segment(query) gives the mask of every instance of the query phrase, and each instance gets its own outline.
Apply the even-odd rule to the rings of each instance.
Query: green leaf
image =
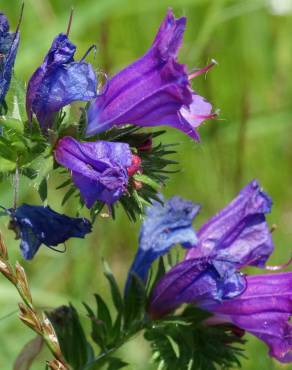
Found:
[[[125,297],[124,324],[126,329],[129,329],[133,324],[136,320],[138,322],[142,320],[145,312],[145,308],[147,300],[146,292],[144,283],[136,274],[132,273],[131,277],[130,277],[126,292]]]
[[[103,262],[104,274],[108,281],[110,286],[112,298],[114,304],[118,312],[123,312],[124,308],[124,306],[123,299],[116,281],[109,266],[105,260],[103,260]]]
[[[161,185],[154,181],[148,176],[141,174],[135,174],[134,177],[134,179],[148,185],[154,189],[158,191],[161,186]]]
[[[155,325],[149,325],[144,334],[145,339],[150,342],[153,353],[153,359],[158,365],[159,369],[168,370],[176,369],[201,370],[214,370],[223,368],[225,369],[237,367],[240,365],[239,357],[242,356],[242,349],[236,345],[244,343],[243,341],[232,333],[232,328],[225,326],[207,326],[202,323],[210,314],[189,305],[181,314],[171,317],[167,317],[159,321],[155,321]]]
[[[36,177],[34,178],[33,185],[35,188],[39,190],[42,183],[47,177],[53,169],[54,164],[54,160],[52,155],[48,155],[47,153],[49,150],[42,155],[37,157],[29,166],[30,170],[34,170],[36,174]]]
[[[24,126],[22,121],[15,119],[11,118],[5,119],[1,119],[0,117],[0,127],[1,125],[4,129],[9,130],[9,129],[17,133],[22,135],[24,131]]]
[[[97,315],[98,319],[103,321],[105,325],[106,331],[110,331],[112,327],[112,321],[111,317],[110,312],[106,304],[103,300],[100,295],[96,294],[95,293],[95,297],[97,306]]]
[[[122,368],[123,368],[129,364],[125,362],[118,358],[112,357],[111,357],[108,359],[109,365],[107,368],[107,370],[118,370]]]
[[[62,200],[61,205],[63,206],[71,197],[77,190],[76,188],[72,186],[65,194]]]
[[[43,202],[47,199],[48,191],[47,180],[48,179],[44,178],[43,179],[39,186],[38,190],[40,197]]]
[[[1,158],[0,156],[0,172],[4,173],[9,172],[15,171],[16,167],[16,163],[14,161],[10,161],[4,158]]]
[[[55,329],[61,348],[61,349],[66,361],[71,365],[74,370],[80,370],[89,362],[94,358],[94,353],[91,346],[87,340],[79,319],[79,315],[74,307],[71,305],[69,306],[63,306],[51,312],[47,313]]]
[[[94,342],[100,347],[102,351],[106,351],[107,350],[106,339],[106,334],[105,327],[103,322],[98,320],[93,311],[86,303],[83,303],[83,304],[87,311],[88,317],[90,318],[91,322],[91,336]]]

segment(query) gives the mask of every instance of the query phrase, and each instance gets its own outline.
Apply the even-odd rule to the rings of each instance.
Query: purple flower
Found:
[[[91,105],[88,111],[88,118],[87,135],[90,136],[119,125],[130,124],[141,126],[148,126],[169,125],[182,131],[194,139],[199,141],[199,136],[196,129],[205,119],[215,117],[211,112],[211,104],[192,91],[189,80],[210,68],[214,63],[207,67],[190,75],[187,74],[186,66],[177,62],[177,54],[181,45],[186,23],[186,17],[175,19],[172,10],[169,10],[159,29],[151,48],[139,59],[121,71],[109,80],[101,93]]]
[[[249,276],[246,277],[247,286],[245,291],[239,296],[233,299],[221,302],[204,305],[203,307],[216,315],[207,320],[208,324],[212,325],[220,323],[231,323],[242,329],[246,330],[263,341],[269,346],[270,350],[269,355],[282,362],[292,362],[292,325],[289,321],[292,315],[292,272],[279,273]]]
[[[99,141],[93,142],[80,142],[71,137],[63,137],[58,143],[54,154],[57,162],[71,171],[73,182],[79,189],[82,197],[87,207],[91,208],[96,201],[98,200],[110,205],[117,201],[126,191],[128,183],[128,177],[127,168],[131,166],[132,162],[132,154],[129,145],[124,143]]]
[[[76,237],[83,238],[87,233],[91,232],[91,224],[86,218],[73,218],[53,211],[50,207],[38,206],[24,204],[15,209],[10,209],[6,211],[11,217],[10,228],[14,229],[21,238],[20,246],[23,257],[28,260],[32,259],[42,243],[49,247],[52,246],[56,246],[61,243],[72,237]]]
[[[265,214],[271,210],[271,198],[262,191],[256,181],[251,181],[230,204],[201,227],[197,234],[199,240],[194,248],[189,249],[185,260],[172,268],[168,273],[163,276],[154,289],[149,309],[152,317],[159,317],[171,311],[181,304],[198,302],[202,304],[214,301],[220,301],[238,296],[246,289],[245,277],[237,271],[242,266],[254,265],[260,267],[264,267],[265,262],[274,249],[269,229],[265,219]]]
[[[3,103],[9,87],[12,75],[12,71],[14,66],[16,56],[19,43],[20,35],[18,29],[18,25],[16,32],[9,32],[9,24],[6,16],[2,13],[0,13],[0,105]]]
[[[63,107],[75,101],[88,101],[96,97],[97,83],[96,75],[92,66],[81,59],[80,61],[74,61],[74,55],[77,47],[68,39],[67,35],[60,33],[54,40],[50,49],[41,65],[33,74],[28,84],[26,99],[26,107],[29,120],[32,121],[32,115],[35,114],[43,130],[51,127],[54,119],[54,115]]]
[[[214,255],[218,259],[225,259],[233,263],[236,269],[248,265],[262,267],[273,251],[273,244],[271,234],[268,226],[265,220],[265,214],[271,212],[272,200],[266,193],[262,191],[258,182],[254,180],[241,190],[237,197],[226,207],[210,219],[199,229],[198,234],[199,241],[196,247],[189,250],[185,259],[196,258],[206,256],[213,257]]]
[[[180,243],[183,247],[188,248],[196,244],[197,240],[196,234],[192,226],[192,222],[199,210],[200,206],[191,202],[178,197],[173,197],[163,204],[156,202],[150,207],[146,208],[146,217],[142,225],[139,238],[139,248],[129,272],[128,283],[132,272],[145,281],[147,278],[149,268],[156,258],[165,254],[173,246]]]

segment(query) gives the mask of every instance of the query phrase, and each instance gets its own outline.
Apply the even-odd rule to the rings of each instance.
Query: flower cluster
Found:
[[[185,29],[186,17],[175,19],[173,12],[169,10],[159,29],[152,45],[145,55],[108,80],[102,88],[98,91],[98,76],[93,66],[84,59],[95,46],[91,46],[80,61],[73,58],[77,48],[69,38],[72,16],[71,15],[67,31],[56,36],[42,63],[32,75],[27,85],[26,98],[27,127],[23,129],[27,136],[18,138],[26,146],[29,139],[31,144],[13,157],[16,169],[20,166],[22,157],[25,165],[29,162],[33,163],[35,153],[28,153],[36,140],[35,126],[39,127],[38,140],[41,144],[37,148],[36,155],[53,158],[55,169],[62,168],[68,169],[72,180],[72,186],[68,193],[79,190],[81,204],[92,210],[93,219],[105,204],[109,207],[110,213],[114,214],[114,204],[120,200],[130,218],[135,219],[135,213],[142,213],[144,204],[150,205],[166,176],[159,175],[165,166],[174,162],[163,159],[164,154],[171,153],[159,144],[156,148],[152,143],[155,133],[134,134],[139,127],[167,125],[177,128],[196,140],[200,139],[196,128],[206,119],[214,117],[211,105],[192,90],[189,80],[212,67],[213,63],[205,68],[192,74],[188,73],[185,65],[178,63],[177,57]],[[20,228],[21,248],[24,258],[31,259],[39,248],[40,242],[52,247],[72,236],[83,236],[91,230],[86,223],[85,229],[76,233],[75,224],[80,224],[80,219],[63,219],[67,232],[61,231],[58,225],[63,216],[45,207],[23,205],[17,208],[7,210],[15,230]],[[19,29],[14,33],[10,32],[6,15],[0,14],[1,89],[0,102],[4,104],[4,100],[10,83],[19,40]],[[66,113],[61,109],[74,102],[87,103],[80,117],[78,126],[63,123]],[[46,229],[42,230],[37,222],[43,218],[50,220],[55,237],[54,241],[50,240]],[[4,131],[4,139],[10,139],[11,126],[9,131]],[[46,145],[50,146],[49,150],[42,152]],[[47,181],[45,177],[37,183]]]
[[[292,311],[292,272],[246,276],[238,270],[246,266],[255,266],[263,269],[274,248],[270,231],[264,215],[271,211],[272,199],[261,189],[259,183],[254,180],[245,187],[231,203],[200,227],[196,234],[190,223],[199,209],[198,205],[177,197],[172,198],[166,202],[165,209],[159,203],[149,209],[141,231],[139,248],[129,274],[135,274],[143,279],[154,259],[165,253],[173,246],[178,243],[189,248],[183,261],[177,264],[162,276],[153,289],[148,307],[149,316],[156,320],[166,315],[185,303],[193,304],[215,315],[205,321],[205,325],[215,325],[229,323],[249,332],[265,342],[270,347],[270,355],[282,362],[292,362],[292,326],[289,321]],[[145,230],[149,229],[150,224],[153,240],[148,238],[149,244],[145,244],[143,236]]]
[[[87,365],[94,364],[108,356],[128,338],[145,329],[145,335],[155,331],[155,324],[173,315],[181,319],[176,310],[186,304],[204,311],[203,327],[207,328],[229,324],[237,334],[247,331],[268,344],[271,356],[282,362],[292,362],[292,272],[278,272],[256,275],[244,274],[241,269],[251,266],[265,270],[277,270],[284,266],[270,267],[266,265],[274,249],[271,232],[265,217],[271,211],[272,199],[261,188],[258,181],[253,180],[243,188],[233,201],[211,218],[196,231],[192,224],[200,209],[200,205],[175,196],[166,201],[160,193],[166,179],[165,173],[171,173],[164,167],[177,163],[164,157],[175,152],[168,147],[174,144],[153,143],[164,131],[149,131],[148,127],[169,126],[183,132],[195,141],[200,141],[198,127],[207,119],[216,117],[211,104],[192,89],[191,80],[211,68],[215,61],[195,72],[188,71],[187,66],[178,62],[178,53],[181,46],[186,25],[186,17],[175,18],[172,10],[168,10],[148,51],[141,57],[110,78],[101,86],[94,66],[85,60],[95,45],[91,46],[80,61],[75,59],[76,47],[69,37],[72,18],[71,14],[67,32],[57,35],[40,65],[32,75],[27,85],[26,96],[26,120],[15,119],[5,101],[11,80],[20,37],[19,24],[15,32],[10,32],[7,17],[0,12],[0,100],[1,118],[0,155],[12,165],[9,171],[14,175],[14,207],[1,207],[10,219],[9,228],[15,231],[23,257],[32,260],[42,244],[57,251],[63,251],[55,247],[73,237],[83,238],[92,231],[93,222],[103,207],[107,207],[109,215],[115,218],[115,204],[121,204],[131,220],[136,220],[136,215],[145,216],[139,236],[139,246],[129,271],[123,296],[111,274],[107,272],[114,303],[118,312],[115,323],[102,297],[96,295],[99,318],[86,303],[86,309],[92,322],[92,337],[102,351],[96,359],[92,359],[93,350],[83,335],[77,312],[73,307],[56,311],[69,325],[70,336],[62,329],[58,336],[70,342],[74,325],[83,346]],[[79,202],[78,213],[73,217],[58,213],[46,205],[18,204],[17,198],[20,173],[33,181],[43,202],[47,200],[48,176],[57,171],[65,180],[58,188],[70,187],[63,199],[62,206],[74,193]],[[18,286],[18,280],[27,281],[24,272],[19,267],[15,274],[8,260],[8,252],[0,239],[0,270],[17,288],[29,308],[22,306],[22,320],[42,336],[51,330],[45,330],[37,319],[32,326],[29,314],[36,316],[27,283]],[[177,244],[184,248],[186,257],[153,280],[150,273],[156,260],[166,254]],[[66,361],[74,368],[85,369],[82,356],[74,356],[71,364],[68,349],[78,346],[64,345],[64,360],[57,345],[57,356],[51,363],[51,369]],[[73,102],[80,107],[77,119],[72,121],[69,108]],[[116,358],[108,357],[109,368],[121,368]],[[90,220],[78,214],[83,210],[90,213]],[[145,305],[140,310],[138,299]],[[55,334],[48,342],[57,341]]]

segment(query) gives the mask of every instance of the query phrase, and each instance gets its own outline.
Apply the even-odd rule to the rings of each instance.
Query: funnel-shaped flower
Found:
[[[55,158],[57,162],[71,171],[73,182],[79,189],[82,197],[87,207],[91,208],[96,201],[98,200],[110,205],[117,201],[123,194],[126,190],[128,183],[128,177],[127,168],[131,166],[132,162],[132,154],[129,145],[125,143],[99,141],[95,142],[80,142],[71,137],[64,137],[59,141],[55,150]]]
[[[19,43],[19,39],[20,35],[18,30],[14,33],[9,31],[9,25],[8,21],[6,17],[3,13],[0,13],[0,105],[3,103],[9,87],[16,56],[17,51]]]
[[[233,263],[236,268],[248,265],[263,267],[273,250],[273,244],[271,234],[268,226],[265,220],[265,214],[270,212],[272,204],[272,200],[266,193],[262,191],[258,182],[254,180],[241,190],[237,197],[227,206],[210,219],[199,229],[198,234],[199,241],[196,248],[189,249],[186,259],[196,258],[200,258],[204,256],[216,256],[217,259],[225,259]]]
[[[76,237],[83,238],[87,233],[91,232],[91,224],[86,218],[73,218],[53,211],[50,207],[38,206],[24,204],[15,209],[6,210],[11,217],[11,222],[10,227],[16,231],[19,235],[21,240],[20,246],[23,257],[28,260],[32,259],[42,243],[49,247],[52,246],[56,246],[61,243],[72,237]]]
[[[75,101],[88,101],[96,97],[97,83],[96,75],[91,65],[82,60],[78,61],[74,61],[74,55],[77,47],[68,39],[67,35],[60,33],[54,40],[50,49],[41,65],[33,74],[28,84],[26,100],[26,107],[29,120],[32,120],[32,115],[35,114],[43,130],[51,127],[55,114],[63,107]]]
[[[173,197],[163,204],[156,202],[150,207],[146,208],[146,217],[142,225],[139,238],[139,248],[129,272],[128,282],[132,273],[136,274],[143,280],[147,279],[148,271],[155,259],[167,253],[170,248],[177,244],[181,244],[183,247],[188,248],[195,245],[197,241],[196,234],[192,226],[192,222],[199,210],[200,206],[191,202],[178,197]]]
[[[150,126],[167,125],[177,128],[196,140],[200,139],[196,129],[206,118],[215,117],[211,112],[212,106],[202,98],[192,91],[188,80],[201,72],[188,76],[186,66],[177,62],[177,54],[182,42],[183,34],[185,30],[186,17],[175,19],[173,13],[169,10],[159,29],[152,46],[145,55],[118,73],[106,83],[104,89],[91,105],[88,111],[88,118],[87,135],[90,136],[108,129],[116,125],[133,124],[140,126]]]
[[[216,315],[207,321],[210,325],[222,322],[229,322],[251,333],[266,343],[270,349],[269,355],[282,362],[292,362],[292,323],[289,321],[292,315],[292,271],[285,273],[279,273],[250,276],[246,277],[247,287],[245,291],[239,296],[233,299],[214,304],[204,305],[203,307]]]
[[[245,279],[237,270],[241,267],[249,265],[255,265],[261,268],[274,249],[269,229],[265,219],[265,213],[269,212],[271,207],[271,198],[262,191],[256,181],[251,181],[230,204],[200,228],[196,245],[188,251],[186,260],[173,267],[168,273],[164,275],[155,287],[150,304],[149,311],[153,317],[159,317],[171,311],[182,303],[192,303],[197,302],[201,304],[212,301],[219,301],[235,297],[243,292],[246,286]]]

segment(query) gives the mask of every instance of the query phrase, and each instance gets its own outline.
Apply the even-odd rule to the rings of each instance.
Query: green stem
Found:
[[[115,347],[113,347],[106,351],[102,353],[84,366],[83,366],[81,370],[88,370],[94,365],[99,363],[97,362],[101,362],[101,365],[105,364],[101,361],[105,361],[108,356],[115,352],[119,349],[127,342],[131,339],[138,333],[144,329],[144,325],[141,321],[141,325],[138,326],[135,331],[131,332],[123,338],[121,340]]]

